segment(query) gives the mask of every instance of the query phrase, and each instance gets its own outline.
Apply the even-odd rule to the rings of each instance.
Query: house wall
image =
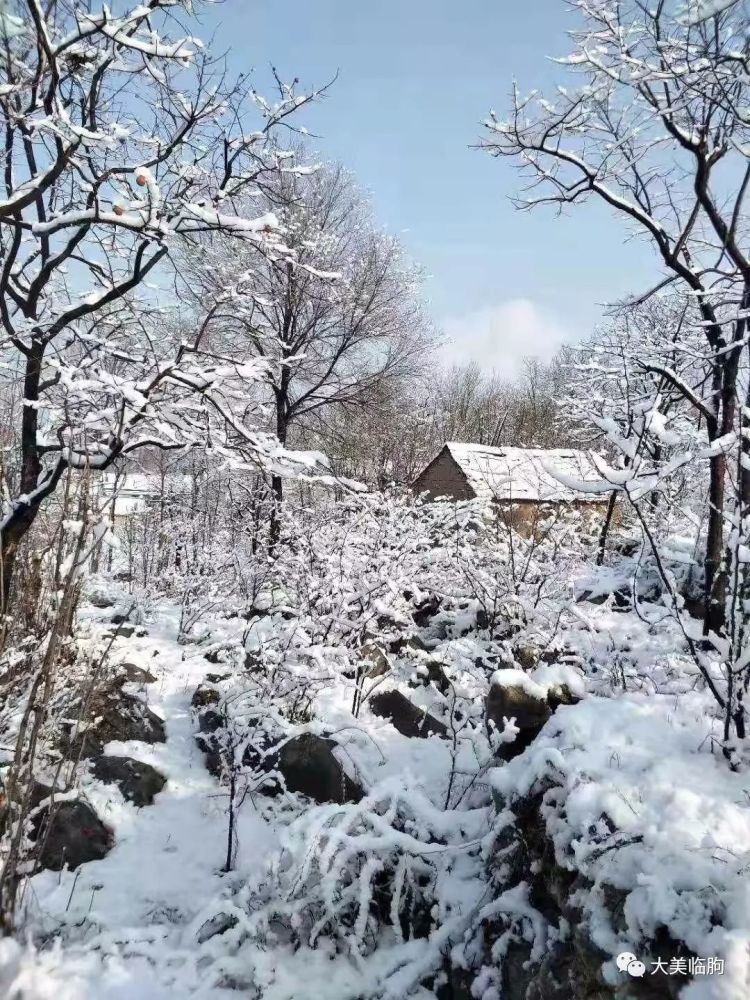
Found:
[[[432,500],[438,497],[448,497],[455,500],[464,500],[473,499],[475,495],[468,483],[464,474],[449,452],[447,448],[443,448],[436,458],[428,465],[412,484],[411,489],[416,494],[427,493],[427,499]]]
[[[600,501],[575,501],[571,503],[542,503],[531,501],[495,501],[495,507],[501,520],[520,534],[530,537],[535,536],[550,516],[563,520],[574,517],[582,517],[582,530],[599,532],[606,517],[608,499]],[[619,504],[615,509],[612,526],[618,525],[620,518]]]

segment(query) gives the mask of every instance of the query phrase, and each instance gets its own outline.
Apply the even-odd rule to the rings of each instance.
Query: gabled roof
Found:
[[[492,500],[524,500],[537,502],[598,501],[605,499],[600,489],[594,492],[583,491],[575,485],[586,482],[601,487],[602,478],[588,452],[571,449],[548,449],[509,447],[498,448],[471,443],[449,442],[444,446],[465,476],[468,484],[479,499]]]

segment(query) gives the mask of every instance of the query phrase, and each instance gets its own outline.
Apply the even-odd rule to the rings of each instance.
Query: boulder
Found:
[[[476,613],[476,628],[479,630],[486,630],[489,626],[490,622],[490,618],[486,610],[481,606]]]
[[[226,757],[226,751],[223,744],[222,731],[224,729],[225,719],[216,709],[209,707],[201,711],[198,718],[199,732],[195,737],[195,741],[199,749],[203,751],[207,770],[215,777],[220,778],[225,769]]]
[[[427,625],[431,619],[437,615],[441,608],[442,598],[438,595],[434,594],[425,598],[416,605],[415,609],[412,613],[412,617],[415,623],[419,627],[423,627]]]
[[[371,710],[375,715],[389,719],[396,729],[405,736],[412,737],[425,738],[431,734],[442,736],[447,735],[447,726],[413,704],[407,697],[397,690],[392,689],[381,692],[376,692],[369,700]]]
[[[612,598],[612,604],[614,609],[621,610],[628,610],[632,605],[631,593],[623,588],[619,588],[608,592],[603,592],[595,593],[589,590],[584,591],[576,599],[577,603],[586,602],[596,605],[602,605]]]
[[[387,657],[382,649],[375,642],[367,642],[359,650],[360,659],[362,660],[366,677],[373,679],[382,676],[390,671],[390,664]]]
[[[224,719],[221,713],[210,707],[200,713],[199,720],[199,732],[203,734],[213,734],[224,727]]]
[[[523,670],[527,671],[531,671],[539,664],[542,653],[540,649],[535,645],[528,642],[520,641],[513,644],[513,657]]]
[[[549,688],[547,692],[547,702],[552,712],[562,705],[572,705],[579,702],[580,698],[573,693],[567,684],[561,683]]]
[[[405,636],[400,636],[389,641],[388,646],[388,651],[393,654],[401,654],[405,649],[425,652],[429,651],[426,643],[417,634],[409,637]]]
[[[166,738],[164,723],[141,699],[122,690],[121,684],[114,682],[94,692],[87,706],[86,720],[93,720],[83,731],[77,733],[72,725],[63,734],[59,747],[67,756],[89,758],[101,755],[105,745],[111,741],[140,741],[150,743],[164,742]]]
[[[149,670],[129,662],[125,662],[117,665],[117,683],[133,683],[143,685],[154,683],[158,680]]]
[[[347,776],[333,752],[336,746],[335,741],[309,733],[293,738],[278,748],[279,734],[269,734],[258,726],[253,739],[243,750],[242,767],[256,771],[253,782],[255,791],[274,797],[282,791],[281,776],[288,791],[300,793],[319,803],[332,802],[336,803],[357,802],[363,797],[364,791],[358,783]],[[229,752],[223,741],[224,719],[214,709],[209,708],[200,714],[200,731],[196,736],[196,743],[204,751],[206,767],[216,778],[221,778],[228,760]]]
[[[333,752],[336,745],[335,741],[309,733],[305,733],[286,742],[279,750],[275,766],[283,776],[287,790],[305,795],[319,803],[331,802],[340,804],[359,801],[365,793],[358,783],[347,776]]]
[[[250,674],[263,670],[264,662],[262,652],[259,650],[250,649],[245,651],[244,662],[244,670]]]
[[[494,845],[490,865],[490,883],[502,892],[520,884],[530,906],[548,922],[551,928],[564,927],[566,932],[535,955],[532,943],[515,934],[506,944],[499,968],[503,998],[511,1000],[676,1000],[685,987],[686,978],[658,971],[639,979],[620,976],[614,985],[603,974],[603,965],[613,958],[594,941],[590,921],[583,919],[581,897],[595,887],[581,872],[558,864],[554,831],[547,828],[542,805],[550,784],[524,796],[498,802],[498,808],[513,810],[514,823],[503,828]],[[597,879],[595,894],[599,911],[617,940],[627,941],[629,936],[626,915],[628,892]],[[692,955],[683,943],[672,939],[665,927],[660,927],[646,940],[638,941],[638,954],[653,961],[661,957],[665,967],[671,958],[683,958],[687,966]],[[483,923],[484,946],[489,960],[499,937],[507,938],[508,921],[502,914]]]
[[[117,637],[124,638],[131,638],[135,634],[136,630],[135,626],[131,625],[119,625],[114,633]]]
[[[443,695],[447,694],[451,686],[450,681],[445,671],[443,663],[439,660],[431,659],[418,666],[416,672],[417,678],[425,687],[432,682]]]
[[[113,783],[118,786],[125,799],[140,807],[152,804],[156,795],[163,789],[167,779],[157,770],[149,764],[126,757],[102,756],[93,761],[92,772],[95,777],[106,783]]]
[[[486,721],[488,728],[491,721],[501,733],[504,728],[504,719],[515,719],[515,725],[520,730],[513,742],[501,744],[498,755],[503,759],[509,760],[523,752],[536,737],[553,713],[547,701],[546,691],[538,686],[528,682],[522,672],[518,671],[518,683],[513,683],[512,678],[500,681],[493,678],[486,701]],[[511,671],[498,671],[500,678]]]
[[[213,687],[207,684],[201,683],[194,692],[191,699],[191,706],[195,709],[217,704],[221,697],[220,692]]]
[[[208,673],[205,678],[207,683],[212,684],[218,684],[227,679],[232,675],[229,673],[217,674],[219,673]]]
[[[98,609],[104,609],[115,606],[115,598],[103,589],[98,589],[98,588],[91,591],[88,596],[89,603],[94,607]]]
[[[283,736],[279,731],[269,732],[262,725],[257,724],[253,731],[251,739],[245,747],[243,752],[242,765],[253,772],[252,782],[255,790],[269,796],[276,796],[283,791],[282,785],[278,779],[279,761],[279,753],[275,750]]]
[[[111,830],[102,822],[89,804],[81,799],[72,801],[53,802],[42,807],[32,818],[30,837],[38,846],[37,860],[40,867],[57,871],[67,866],[72,870],[85,862],[103,859],[112,847],[113,837]],[[50,795],[52,789],[43,789]]]
[[[205,659],[210,663],[216,665],[224,663],[224,656],[228,651],[228,646],[217,646],[210,649],[203,654]]]

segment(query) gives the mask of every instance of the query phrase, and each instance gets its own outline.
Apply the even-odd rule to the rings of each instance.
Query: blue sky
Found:
[[[625,239],[625,232],[608,212],[592,203],[561,218],[548,210],[518,213],[508,199],[521,183],[509,160],[496,160],[469,147],[481,136],[481,121],[491,107],[504,111],[514,77],[524,90],[551,85],[563,72],[546,58],[567,52],[566,29],[575,23],[563,0],[466,0],[462,3],[445,0],[225,0],[203,15],[203,38],[215,31],[214,46],[229,49],[234,71],[256,69],[262,83],[272,62],[283,78],[298,76],[304,84],[321,85],[338,71],[340,77],[323,103],[305,114],[304,123],[320,137],[315,143],[323,156],[343,161],[372,195],[380,221],[400,235],[407,249],[428,273],[425,291],[433,317],[451,339],[442,356],[451,361],[473,358],[486,367],[510,375],[522,354],[549,355],[560,341],[582,339],[601,316],[600,304],[647,284],[647,249]]]

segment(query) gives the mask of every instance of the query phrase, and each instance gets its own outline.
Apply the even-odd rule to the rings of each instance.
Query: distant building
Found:
[[[117,475],[110,472],[100,474],[94,478],[94,487],[99,505],[107,508],[112,512],[114,521],[120,523],[158,507],[164,500],[172,499],[189,494],[192,482],[189,476],[171,473],[166,476],[136,472],[129,472]]]
[[[552,512],[557,508],[572,507],[594,514],[603,512],[609,500],[609,492],[589,492],[579,487],[585,482],[601,487],[602,479],[589,453],[579,450],[506,447],[499,448],[470,443],[448,442],[412,483],[411,490],[429,500],[444,498],[457,501],[478,499],[492,504],[505,513],[505,520],[517,527],[532,524],[540,515]]]

